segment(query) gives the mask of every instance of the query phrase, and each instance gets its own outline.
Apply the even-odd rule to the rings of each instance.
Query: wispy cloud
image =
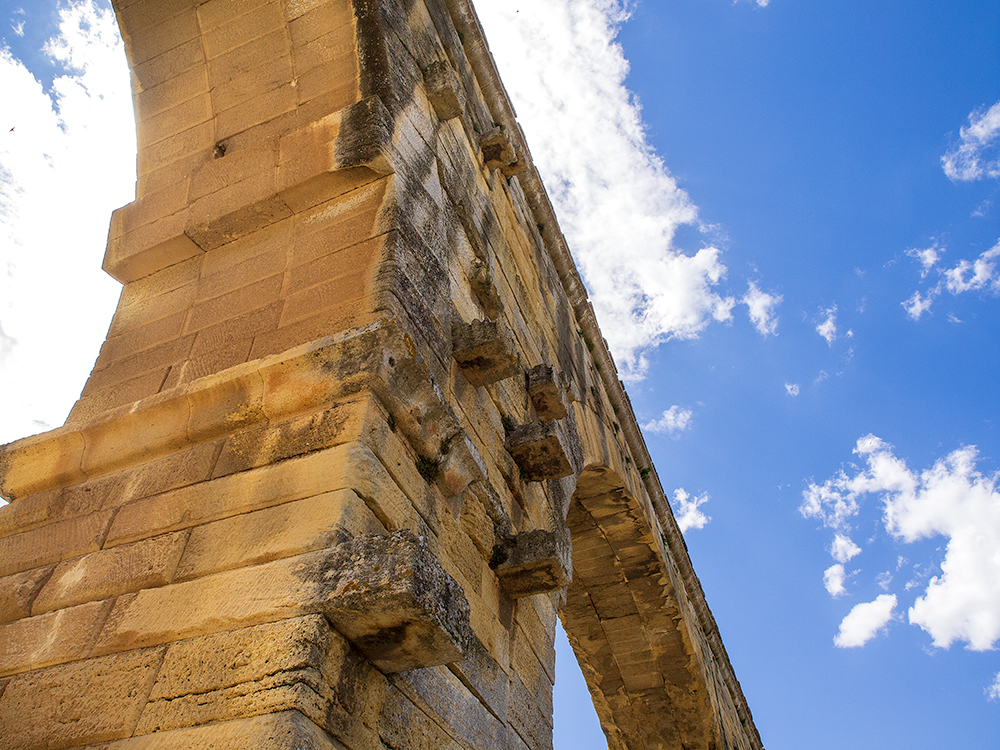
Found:
[[[748,291],[740,301],[747,305],[749,317],[757,331],[766,337],[768,334],[777,335],[777,327],[778,319],[775,313],[776,308],[783,300],[782,295],[774,295],[762,292],[754,281],[750,281]]]
[[[693,415],[692,410],[683,408],[677,405],[673,405],[668,410],[664,411],[660,419],[651,421],[642,426],[643,431],[664,435],[676,435],[690,428],[692,423]]]
[[[817,324],[815,329],[819,335],[827,341],[828,345],[832,345],[833,341],[837,338],[837,330],[836,321],[837,307],[834,305],[821,311],[822,320]]]
[[[960,128],[960,142],[956,147],[948,151],[941,159],[943,168],[947,176],[954,181],[971,181],[987,178],[996,178],[1000,177],[1000,110],[1000,101],[986,110],[976,110],[969,114],[969,125]]]
[[[955,296],[970,292],[977,292],[995,295],[1000,294],[1000,240],[998,243],[972,260],[962,259],[950,268],[943,268],[940,264],[941,251],[936,245],[930,248],[908,250],[907,254],[921,262],[921,279],[925,279],[932,271],[936,274],[937,282],[923,291],[917,290],[906,300],[901,303],[909,318],[917,321],[930,310],[936,298],[946,291]]]
[[[0,125],[0,285],[0,349],[5,355],[0,363],[0,393],[5,393],[0,443],[60,424],[79,392],[97,352],[114,308],[118,285],[100,270],[111,211],[134,198],[135,134],[128,71],[113,11],[98,8],[89,0],[60,8],[58,34],[45,46],[45,54],[65,71],[48,91],[7,48],[0,50],[0,89],[5,93]]]
[[[784,385],[787,395],[793,397],[797,397],[800,393],[800,385],[793,383],[785,383]]]
[[[963,447],[936,461],[931,468],[919,472],[909,469],[903,460],[895,456],[891,446],[872,434],[859,439],[854,452],[867,464],[850,475],[843,470],[822,484],[811,483],[803,494],[802,515],[819,519],[826,525],[843,532],[860,513],[862,499],[871,495],[880,498],[883,526],[894,538],[906,544],[939,536],[947,540],[944,560],[940,563],[940,574],[933,576],[908,611],[909,622],[927,631],[936,647],[946,648],[956,641],[965,642],[971,650],[990,650],[1000,638],[1000,558],[996,553],[996,540],[1000,538],[1000,492],[997,487],[1000,474],[986,475],[976,469],[978,454],[974,446]]]
[[[682,534],[691,529],[701,529],[712,519],[705,514],[700,507],[710,500],[708,493],[703,493],[697,496],[692,496],[682,488],[674,490],[673,502],[675,517]]]
[[[998,672],[992,684],[986,688],[985,692],[989,700],[1000,700],[1000,672]]]
[[[719,289],[727,273],[720,248],[706,244],[692,253],[682,251],[673,242],[678,227],[699,224],[696,207],[648,144],[638,101],[625,85],[629,65],[615,39],[630,5],[622,0],[554,0],[517,7],[503,0],[481,0],[476,4],[502,75],[590,294],[595,310],[625,379],[641,379],[648,365],[646,352],[666,340],[696,338],[712,321],[729,321],[737,300]]]
[[[897,604],[897,596],[888,594],[879,595],[874,601],[855,605],[841,623],[839,631],[834,640],[835,645],[841,648],[852,648],[862,646],[878,634],[890,621],[894,610]]]

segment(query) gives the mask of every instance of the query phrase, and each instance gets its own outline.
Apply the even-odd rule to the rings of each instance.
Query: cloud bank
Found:
[[[950,150],[941,158],[942,166],[946,175],[953,181],[971,181],[987,178],[1000,178],[1000,109],[1000,101],[985,110],[976,110],[969,114],[969,125],[960,128],[960,142],[956,147]]]
[[[674,246],[675,232],[683,225],[698,226],[697,209],[648,144],[637,99],[624,85],[629,65],[615,39],[621,25],[628,17],[628,4],[622,0],[560,0],[516,6],[501,0],[478,0],[476,9],[486,29],[492,50],[572,250],[613,353],[625,379],[641,379],[648,365],[646,353],[665,340],[696,338],[712,321],[729,321],[737,299],[718,290],[727,272],[718,247],[706,246],[688,255]]]
[[[976,469],[978,454],[974,446],[963,447],[936,461],[931,468],[918,472],[910,469],[903,460],[895,456],[892,447],[872,434],[859,439],[854,452],[865,461],[865,468],[857,468],[853,476],[842,470],[822,484],[809,483],[800,510],[805,517],[818,519],[839,533],[830,551],[842,564],[856,554],[854,545],[836,541],[847,533],[867,496],[877,496],[881,504],[882,522],[887,532],[904,544],[939,537],[946,540],[945,555],[938,574],[931,577],[924,590],[908,610],[908,620],[928,633],[936,647],[946,648],[956,642],[965,643],[970,650],[991,650],[1000,638],[1000,557],[996,550],[996,540],[1000,538],[1000,492],[997,485],[1000,474],[987,475]],[[882,605],[847,615],[855,618],[846,634],[842,625],[840,639],[860,646],[865,642],[858,634],[878,631],[861,627],[877,622],[876,612],[889,616],[888,599],[879,596]],[[841,589],[827,582],[827,590],[836,595]],[[828,572],[824,582],[837,578]]]
[[[0,443],[60,425],[76,397],[97,354],[116,302],[118,285],[100,270],[112,210],[134,199],[135,135],[128,70],[113,13],[84,0],[60,8],[58,31],[43,50],[59,74],[48,91],[7,48],[0,49],[0,88],[4,93],[4,106],[0,114],[0,254],[0,393],[4,393]]]

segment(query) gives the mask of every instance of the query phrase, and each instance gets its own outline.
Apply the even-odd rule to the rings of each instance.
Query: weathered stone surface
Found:
[[[59,564],[34,603],[33,612],[37,614],[73,606],[84,602],[105,599],[144,588],[164,585],[172,578],[187,539],[187,533],[181,532],[162,536],[107,550],[102,550]]]
[[[58,750],[130,736],[144,706],[163,656],[163,649],[147,649],[108,656],[41,670],[13,678],[0,698],[0,749],[5,750]]]
[[[0,626],[0,676],[10,675],[85,658],[90,652],[112,605],[112,600],[94,602],[33,617],[20,619]]]
[[[464,324],[457,323],[452,326],[453,356],[463,371],[467,380],[474,386],[481,386],[497,382],[515,375],[519,370],[519,362],[512,339],[498,321],[485,320]]]
[[[549,425],[538,423],[528,423],[514,428],[506,437],[505,446],[528,481],[537,481],[562,478],[573,473],[563,442],[558,432]]]
[[[527,372],[527,387],[529,396],[540,420],[546,422],[565,418],[568,414],[560,385],[558,374],[551,365],[538,365]]]
[[[30,615],[32,602],[53,571],[55,566],[46,566],[0,578],[0,623],[10,622]]]
[[[176,580],[184,580],[238,567],[262,563],[336,545],[358,534],[384,533],[385,529],[359,497],[353,491],[341,490],[268,509],[243,514],[195,528],[192,532],[176,574]]]
[[[115,742],[102,746],[101,750],[209,750],[317,750],[347,750],[344,746],[297,710],[287,710],[279,713],[141,736]]]
[[[510,537],[498,544],[494,554],[495,570],[502,586],[509,596],[516,598],[557,591],[567,586],[571,578],[569,544],[555,532],[538,529]]]
[[[461,115],[464,108],[465,96],[457,76],[452,67],[445,61],[434,61],[424,72],[424,80],[428,98],[432,105],[438,117],[444,121]]]
[[[323,611],[334,626],[381,670],[388,673],[448,663],[461,658],[467,638],[469,609],[462,590],[442,568],[425,544],[410,532],[399,532],[386,536],[366,536],[344,544],[339,548],[334,569],[327,574],[330,588]]]

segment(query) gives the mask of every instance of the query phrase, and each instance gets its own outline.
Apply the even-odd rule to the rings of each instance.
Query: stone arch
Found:
[[[677,574],[664,563],[663,540],[655,538],[656,520],[647,516],[621,476],[603,464],[590,464],[581,472],[568,510],[567,521],[573,543],[573,577],[560,616],[583,672],[612,750],[631,748],[711,748],[737,745],[718,742],[716,713],[700,663],[699,644],[693,640],[687,622],[691,614],[684,611],[684,595],[677,592]]]

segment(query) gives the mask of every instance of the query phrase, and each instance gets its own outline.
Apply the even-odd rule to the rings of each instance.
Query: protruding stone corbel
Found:
[[[562,419],[566,417],[568,413],[563,397],[558,375],[555,369],[549,365],[541,364],[528,371],[527,376],[527,387],[528,393],[539,419],[543,422]]]
[[[445,570],[424,541],[407,529],[386,535],[365,535],[339,545],[324,576],[330,592],[323,607],[324,614],[337,630],[343,635],[382,672],[389,673],[444,664],[460,660],[467,649],[470,609],[461,587]]]
[[[513,142],[507,133],[499,127],[480,138],[480,145],[485,165],[489,169],[500,169],[505,176],[509,177],[525,170],[525,166],[518,154]]]
[[[565,447],[559,434],[552,425],[533,422],[516,427],[506,435],[505,446],[529,482],[563,478],[573,473],[573,469],[569,461]]]
[[[460,116],[465,107],[465,95],[458,78],[451,65],[444,61],[434,61],[424,72],[424,78],[426,94],[438,117],[442,120],[447,120]]]
[[[520,368],[518,357],[510,334],[496,321],[477,321],[467,324],[456,322],[452,325],[453,356],[463,371],[468,382],[477,387],[487,385],[511,377],[519,372]]]
[[[494,320],[499,316],[502,306],[488,267],[483,261],[477,258],[473,261],[470,279],[470,285],[473,293],[480,304],[487,319]]]
[[[505,592],[513,599],[557,591],[567,586],[571,579],[571,554],[569,544],[554,531],[536,530],[508,537],[500,541],[495,548],[491,563]]]

